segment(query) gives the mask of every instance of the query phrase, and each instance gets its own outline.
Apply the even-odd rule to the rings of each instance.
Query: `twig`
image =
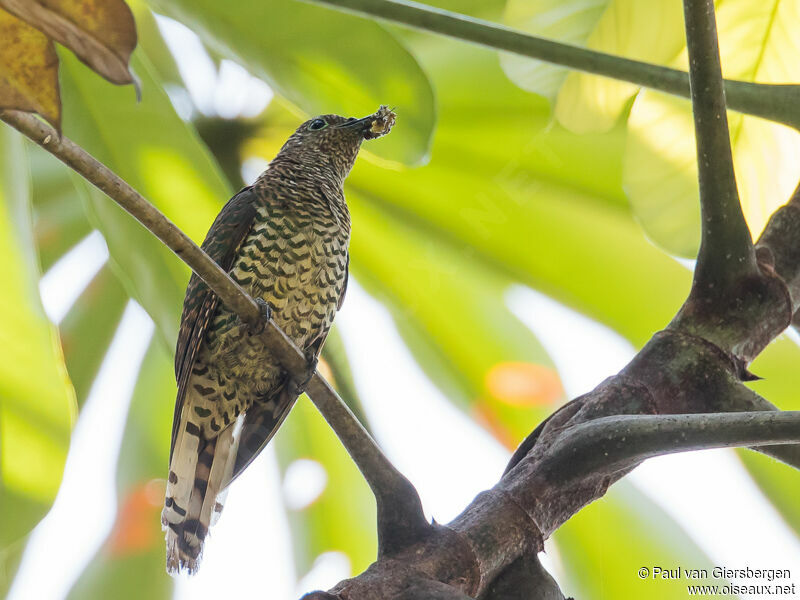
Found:
[[[549,456],[542,465],[542,473],[553,480],[572,481],[599,470],[610,472],[630,468],[646,459],[661,455],[696,450],[729,447],[755,447],[800,443],[800,411],[754,412],[665,415],[624,415],[604,417],[572,427],[562,435],[548,452]]]
[[[621,80],[686,98],[690,98],[689,79],[686,72],[595,51],[534,36],[497,24],[414,2],[399,0],[304,0],[340,10],[375,17],[441,35],[594,74]],[[800,85],[774,85],[725,80],[729,107],[740,112],[783,123],[800,130],[800,113],[796,109],[800,99]]]
[[[755,256],[751,236],[743,215],[736,185],[719,55],[713,0],[684,0],[685,26],[690,65],[689,76],[696,137],[702,225],[701,243],[695,275],[695,285],[701,288],[699,293],[704,294],[710,290],[715,295],[729,293],[728,284],[746,273],[752,273],[755,268]]]
[[[29,138],[81,175],[125,209],[187,264],[220,298],[225,305],[247,323],[258,324],[263,318],[258,304],[239,286],[200,248],[173,223],[122,179],[68,138],[58,136],[55,130],[32,115],[20,111],[2,110],[0,118]],[[317,371],[307,387],[308,394],[341,441],[375,494],[378,511],[379,544],[383,552],[394,551],[409,540],[418,539],[427,533],[428,528],[417,492],[411,483],[393,466],[329,384]],[[273,321],[269,320],[262,334],[268,347],[292,377],[302,377],[308,368],[304,355]]]
[[[781,410],[768,400],[745,386],[739,386],[738,392],[728,396],[730,400],[726,407],[732,412],[769,411],[774,412]],[[757,446],[751,449],[781,461],[790,466],[800,470],[800,444],[787,444],[785,445],[775,445]]]

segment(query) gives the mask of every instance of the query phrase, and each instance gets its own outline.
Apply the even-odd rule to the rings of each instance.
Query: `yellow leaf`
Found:
[[[0,0],[0,6],[71,50],[86,64],[103,77],[115,84],[128,84],[134,81],[128,67],[131,54],[136,46],[137,37],[133,15],[124,0]]]
[[[38,113],[60,131],[61,108],[58,79],[58,59],[52,42],[42,33],[16,17],[0,9],[0,109],[6,108]]]

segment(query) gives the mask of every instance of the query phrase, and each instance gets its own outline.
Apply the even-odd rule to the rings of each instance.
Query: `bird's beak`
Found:
[[[346,129],[357,128],[361,129],[365,131],[371,128],[372,123],[375,118],[375,114],[359,119],[355,119],[349,120],[345,123],[338,126],[338,128],[342,128]]]
[[[396,115],[387,106],[382,105],[376,113],[360,119],[355,119],[338,126],[340,128],[357,128],[365,139],[373,139],[389,133],[395,121]]]

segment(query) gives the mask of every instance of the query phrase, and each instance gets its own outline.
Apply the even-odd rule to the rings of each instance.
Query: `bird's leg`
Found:
[[[317,366],[319,361],[317,349],[313,347],[304,351],[307,366],[305,371],[302,376],[298,378],[290,377],[287,384],[292,395],[299,396],[305,392],[306,388],[316,372]]]
[[[261,320],[254,324],[248,324],[248,330],[251,335],[257,335],[263,332],[272,315],[272,310],[268,303],[263,298],[257,297],[253,299],[259,307],[261,312]]]

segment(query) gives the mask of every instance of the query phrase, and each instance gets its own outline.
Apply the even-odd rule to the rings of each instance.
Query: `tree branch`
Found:
[[[225,305],[247,323],[260,324],[264,319],[257,303],[239,286],[200,248],[164,215],[117,175],[68,138],[59,136],[55,130],[31,114],[10,110],[1,110],[0,118],[70,167],[116,202],[166,245],[214,291]],[[428,533],[430,527],[424,516],[418,494],[413,486],[390,462],[331,386],[317,371],[307,386],[308,394],[348,451],[375,495],[378,513],[379,544],[382,552],[394,551],[411,541],[416,541]],[[304,355],[275,323],[271,318],[266,324],[262,333],[267,346],[292,377],[302,378],[308,369]]]
[[[482,600],[566,600],[554,578],[542,566],[536,554],[531,553],[522,556],[512,563],[492,582]]]
[[[763,446],[800,443],[800,411],[749,412],[660,415],[620,415],[599,418],[570,428],[552,447],[548,459],[542,463],[542,474],[555,480],[572,481],[602,469],[610,471],[628,469],[653,456],[682,452],[718,448]]]
[[[780,409],[766,399],[747,387],[741,386],[731,397],[726,406],[727,410],[734,412],[768,411],[779,411]],[[781,461],[794,468],[800,470],[800,444],[787,444],[783,445],[771,445],[755,446],[751,449]]]
[[[713,0],[684,0],[685,26],[690,65],[689,76],[695,127],[702,222],[701,244],[698,256],[694,285],[700,289],[692,292],[715,297],[730,292],[730,283],[744,275],[755,272],[755,258],[752,240],[742,211],[735,179],[719,53]]]
[[[777,274],[786,283],[792,302],[791,310],[794,314],[794,321],[800,324],[800,243],[798,243],[797,233],[800,228],[800,186],[798,186],[789,202],[773,214],[756,244],[757,258],[763,266]]]
[[[357,577],[343,581],[323,595],[311,595],[309,599],[381,598],[385,600],[422,599],[429,596],[405,594],[421,573],[468,596],[486,600],[514,598],[510,591],[515,589],[520,598],[545,598],[549,600],[561,597],[556,583],[531,568],[530,558],[541,548],[542,541],[582,507],[605,494],[608,487],[648,457],[690,450],[760,444],[800,443],[800,411],[650,416],[622,415],[592,418],[590,413],[614,408],[610,400],[616,399],[626,406],[651,404],[644,387],[629,385],[624,375],[612,378],[589,394],[574,401],[573,409],[556,414],[541,431],[540,442],[490,490],[480,494],[457,518],[424,541],[387,560],[379,560]]]
[[[791,324],[800,333],[800,246],[797,242],[797,233],[800,229],[800,186],[798,186],[789,202],[771,216],[770,220],[756,244],[757,259],[763,270],[772,271],[786,283],[791,302],[792,319]]]
[[[445,36],[590,73],[624,81],[686,98],[690,97],[688,73],[679,70],[628,59],[534,36],[497,24],[414,2],[401,0],[304,0],[344,11],[374,17]],[[725,80],[729,108],[740,112],[779,122],[800,130],[800,113],[796,109],[800,101],[800,85],[775,85]]]
[[[690,66],[690,84],[695,127],[701,212],[701,242],[690,295],[669,326],[673,330],[682,331],[711,342],[734,361],[740,378],[747,378],[746,366],[776,335],[788,327],[794,312],[790,283],[773,269],[765,269],[766,259],[759,260],[739,200],[734,171],[714,12],[713,0],[684,0],[685,25]],[[782,207],[772,218],[784,215],[789,208]],[[770,252],[761,250],[762,257]],[[769,228],[777,233],[777,226]]]

